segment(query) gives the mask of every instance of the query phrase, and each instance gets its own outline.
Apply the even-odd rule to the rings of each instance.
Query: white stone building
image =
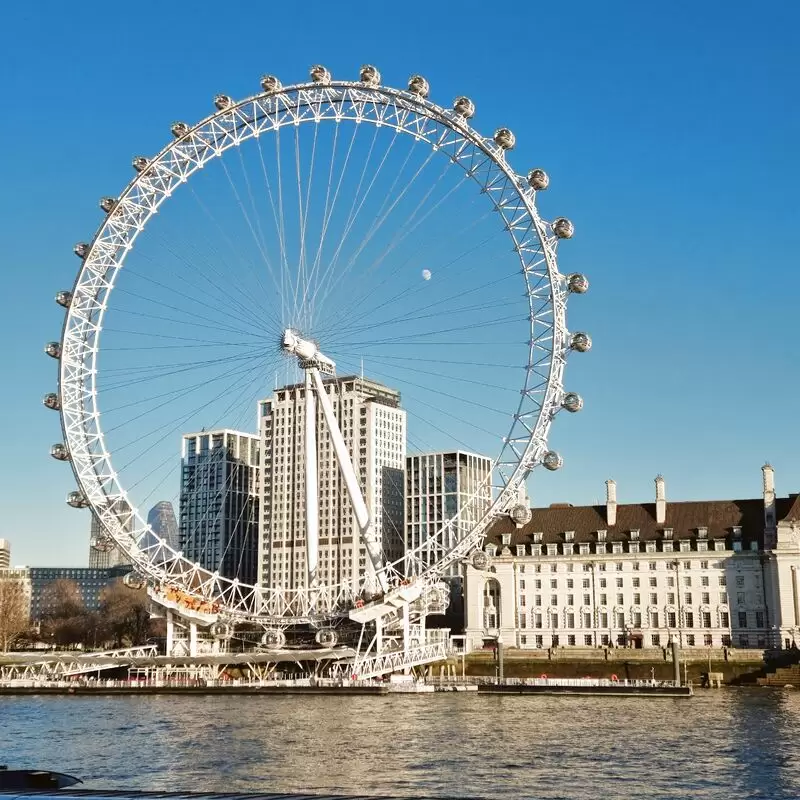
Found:
[[[531,520],[522,526],[505,517],[494,524],[483,548],[491,560],[486,571],[467,566],[465,579],[467,644],[474,649],[499,636],[505,646],[527,648],[623,646],[634,647],[663,647],[675,637],[683,647],[714,647],[765,648],[800,643],[800,609],[798,575],[800,564],[800,495],[775,498],[773,468],[763,467],[763,499],[667,503],[663,478],[657,477],[655,503],[617,504],[615,483],[608,480],[606,506],[575,507],[565,504],[532,510]]]
[[[262,469],[258,583],[266,587],[299,588],[307,585],[305,474],[305,384],[296,384],[277,389],[272,397],[261,401],[259,412],[259,432]],[[406,454],[406,414],[400,406],[400,393],[363,377],[349,376],[323,379],[337,422],[354,465],[363,496],[374,523],[375,533],[387,562],[402,559],[404,538],[404,473]],[[323,585],[351,584],[366,571],[366,551],[358,536],[359,529],[323,416],[322,405],[317,403],[316,439],[319,492],[319,557],[316,582]]]

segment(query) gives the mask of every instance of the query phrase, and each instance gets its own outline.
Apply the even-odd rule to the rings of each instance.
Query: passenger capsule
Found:
[[[67,496],[66,501],[68,505],[74,508],[86,508],[89,504],[84,494],[79,490],[70,492]]]
[[[423,98],[427,98],[429,94],[429,83],[425,78],[419,75],[414,75],[409,79],[408,86],[408,91],[413,94]]]
[[[65,308],[69,308],[71,304],[73,295],[71,291],[63,290],[59,291],[55,297],[57,304]]]
[[[571,413],[576,413],[582,409],[584,403],[582,398],[579,394],[572,392],[565,394],[562,400],[562,408]]]
[[[592,342],[590,336],[583,332],[578,332],[573,334],[570,341],[570,349],[580,352],[586,352],[590,350],[592,346]]]
[[[74,245],[73,250],[74,254],[80,258],[85,259],[89,251],[90,247],[88,243],[80,242]]]
[[[559,453],[555,451],[548,451],[543,458],[542,463],[545,468],[551,471],[556,471],[563,466],[563,460]]]
[[[488,569],[490,562],[488,554],[482,550],[476,550],[472,555],[471,560],[471,564],[474,569],[481,571]]]
[[[555,220],[552,224],[553,233],[560,239],[570,239],[574,234],[574,225],[569,219],[561,217]]]
[[[380,72],[373,65],[365,65],[361,67],[359,78],[361,82],[371,86],[377,86],[380,84],[381,76]]]
[[[467,119],[472,118],[475,113],[475,106],[472,100],[466,97],[462,96],[455,99],[453,106],[455,113]]]
[[[587,292],[589,287],[589,282],[585,275],[578,273],[573,273],[568,276],[567,281],[567,285],[570,292],[577,294],[582,294]]]
[[[500,128],[495,133],[493,138],[495,143],[504,150],[512,150],[515,145],[515,137],[512,131],[507,128]]]
[[[210,626],[210,632],[211,636],[217,639],[226,639],[231,637],[232,633],[232,628],[228,623],[222,622],[216,622]]]
[[[50,453],[51,457],[60,461],[65,461],[69,460],[69,452],[67,447],[62,443],[58,443],[51,446]]]
[[[144,171],[147,167],[149,163],[149,159],[143,156],[136,156],[132,161],[132,165],[135,170],[140,173]]]
[[[338,643],[338,636],[336,631],[329,628],[318,630],[315,636],[316,643],[322,647],[332,648]]]
[[[188,134],[189,130],[189,126],[183,122],[174,122],[171,127],[171,132],[173,136],[177,139],[181,138]]]
[[[261,639],[263,645],[269,648],[277,648],[282,647],[285,643],[285,635],[282,630],[275,629],[271,630],[266,630]]]
[[[42,402],[44,406],[49,409],[54,410],[60,410],[61,406],[60,401],[58,394],[54,393],[48,393],[44,395]]]
[[[271,93],[279,91],[282,87],[280,80],[276,76],[270,75],[266,75],[261,78],[260,84],[264,92]]]
[[[214,105],[218,110],[223,111],[227,109],[233,105],[233,101],[231,97],[223,94],[217,94],[214,99]]]
[[[545,190],[549,185],[549,175],[542,169],[537,168],[530,170],[527,176],[527,180],[529,184],[534,190],[539,191]]]
[[[118,202],[116,198],[107,196],[102,198],[99,203],[100,207],[104,212],[109,213],[113,211],[116,206]]]
[[[138,590],[143,588],[145,584],[144,579],[137,572],[128,572],[123,578],[123,582],[125,586],[131,589]]]
[[[324,84],[329,84],[331,81],[331,74],[323,65],[314,65],[310,71],[311,80],[315,83]]]
[[[50,342],[45,345],[44,352],[49,356],[55,359],[59,359],[61,355],[61,346],[59,342]]]

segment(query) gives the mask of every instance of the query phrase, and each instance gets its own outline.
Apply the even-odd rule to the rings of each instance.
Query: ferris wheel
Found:
[[[584,275],[558,271],[556,244],[573,236],[573,224],[564,216],[545,222],[535,203],[550,181],[542,168],[516,174],[508,160],[516,138],[506,127],[485,138],[471,124],[477,108],[468,97],[457,97],[449,109],[430,101],[428,81],[415,74],[403,90],[384,86],[377,68],[364,65],[357,81],[334,80],[324,67],[314,66],[307,82],[284,86],[273,75],[262,78],[260,93],[239,101],[217,94],[212,113],[196,124],[173,123],[171,140],[156,156],[133,158],[133,178],[120,194],[99,201],[104,216],[93,238],[73,248],[81,263],[73,287],[55,297],[66,313],[61,338],[44,349],[60,363],[58,391],[45,395],[44,405],[60,412],[64,441],[52,447],[52,457],[71,463],[78,485],[67,504],[91,508],[108,536],[96,546],[118,545],[157,601],[183,609],[187,601],[199,618],[218,626],[248,619],[279,630],[297,622],[319,626],[414,585],[431,600],[439,580],[471,555],[482,566],[481,542],[493,520],[512,511],[532,469],[557,470],[563,460],[546,442],[557,412],[581,410],[582,397],[565,389],[563,374],[568,353],[590,350],[590,336],[566,329],[566,298],[589,288]],[[403,529],[411,481],[390,480],[387,462],[375,466],[375,447],[358,434],[370,399],[397,412],[374,421],[371,435],[382,436],[402,475],[406,452],[483,452],[492,463],[478,487],[449,486],[442,475],[423,476],[414,491],[438,495],[413,539]],[[240,433],[236,462],[259,469],[257,485],[242,488],[240,470],[207,471],[200,510],[186,505],[187,433],[200,449]],[[284,480],[262,459],[269,397],[293,404],[293,429],[270,429],[272,453],[292,469],[294,491],[272,485],[268,510],[263,501],[269,481]],[[164,540],[147,524],[148,506],[167,497],[181,504],[181,543]],[[350,527],[351,563],[332,555],[320,516],[334,507]],[[217,538],[188,554],[186,542],[209,534],[233,515],[236,541]],[[297,548],[290,565],[270,572],[270,549]],[[280,525],[301,527],[302,548],[269,534]],[[232,554],[241,563],[255,553],[259,563],[248,579],[229,567]],[[345,376],[355,386],[356,403],[330,388]],[[381,503],[363,475],[374,466]],[[399,525],[385,510],[399,508]],[[234,494],[250,498],[230,507]]]

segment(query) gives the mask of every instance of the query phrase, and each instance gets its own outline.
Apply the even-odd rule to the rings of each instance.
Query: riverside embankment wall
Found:
[[[557,648],[549,650],[523,650],[503,648],[504,677],[537,677],[544,675],[555,678],[609,678],[614,674],[620,679],[642,679],[671,680],[675,674],[670,651],[660,648],[638,650],[621,648]],[[764,651],[724,649],[685,649],[680,651],[681,677],[698,684],[704,672],[722,672],[724,682],[729,684],[752,683],[769,670]],[[497,656],[492,650],[470,652],[464,659],[465,674],[475,676],[493,676],[497,674]],[[460,661],[456,666],[458,672],[461,668]]]

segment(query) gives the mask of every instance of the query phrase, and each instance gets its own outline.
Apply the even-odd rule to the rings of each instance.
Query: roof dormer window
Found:
[[[630,537],[631,541],[638,541],[639,539],[639,533],[640,533],[639,529],[632,529],[630,532]]]
[[[543,534],[542,532],[534,532],[532,535],[533,542],[538,544],[542,542]]]
[[[598,542],[605,542],[606,540],[607,534],[607,530],[598,530],[597,533],[597,538]]]
[[[666,540],[671,540],[673,537],[673,529],[671,528],[664,528],[663,533],[663,538]]]
[[[516,549],[516,553],[518,557],[524,557],[526,554],[526,550],[525,545],[517,545]]]
[[[698,538],[701,539],[706,539],[708,531],[707,527],[698,527]]]
[[[509,546],[511,542],[511,534],[509,533],[504,533],[501,537],[502,542],[503,546]]]
[[[741,538],[742,533],[742,529],[741,526],[733,526],[733,536],[736,538]]]
[[[566,531],[564,535],[565,535],[565,542],[572,542],[574,541],[575,531]]]
[[[486,545],[485,550],[487,554],[491,557],[495,557],[497,549],[495,545],[493,544],[488,544],[490,545]]]

